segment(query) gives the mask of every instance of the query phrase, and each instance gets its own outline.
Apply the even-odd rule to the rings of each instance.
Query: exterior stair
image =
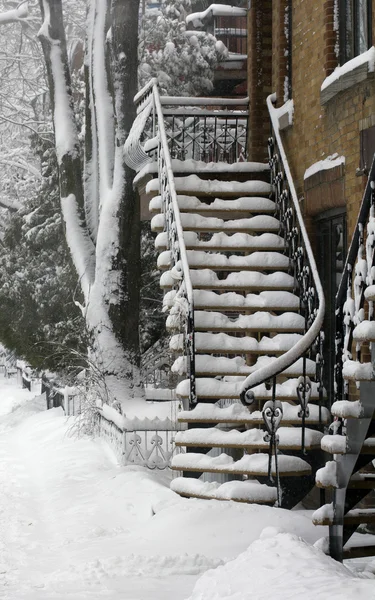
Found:
[[[171,488],[182,496],[269,504],[292,508],[312,489],[316,469],[324,463],[320,446],[323,425],[329,422],[329,413],[325,406],[317,340],[324,311],[321,289],[314,288],[317,277],[315,263],[307,265],[312,256],[302,243],[305,234],[298,229],[299,209],[296,205],[285,215],[288,177],[270,144],[270,164],[242,162],[245,150],[237,137],[226,157],[231,165],[219,160],[201,165],[207,149],[202,141],[197,158],[186,140],[202,128],[203,140],[223,140],[222,130],[218,131],[217,113],[204,109],[201,121],[198,112],[186,109],[186,120],[178,123],[185,143],[186,161],[180,160],[183,144],[174,156],[172,149],[179,132],[167,105],[169,99],[161,99],[154,83],[137,96],[139,121],[125,151],[130,163],[135,153],[146,158],[148,143],[139,146],[142,136],[136,135],[151,94],[157,115],[157,125],[151,139],[158,138],[159,173],[149,166],[143,172],[149,178],[145,185],[145,196],[150,199],[151,226],[156,235],[161,287],[165,290],[164,309],[167,314],[166,327],[170,335],[171,369],[180,379],[175,391],[185,405],[178,421],[188,424],[188,430],[176,433],[175,444],[187,450],[173,458],[171,468],[182,475],[172,480]],[[221,119],[227,132],[239,131],[239,123],[246,122],[247,113],[222,108]],[[207,115],[214,120],[214,130],[208,135]],[[264,423],[267,410],[271,411],[268,424]],[[144,177],[139,168],[138,183]],[[175,134],[167,137],[171,127]]]
[[[375,456],[375,421],[374,417],[375,401],[375,323],[373,319],[373,303],[375,299],[375,257],[374,253],[375,213],[375,166],[373,162],[358,219],[349,250],[336,301],[337,326],[336,330],[337,348],[335,373],[336,379],[336,400],[330,409],[334,420],[331,426],[331,435],[324,436],[321,442],[323,450],[332,455],[326,465],[316,473],[317,485],[328,490],[333,500],[314,513],[314,523],[330,525],[330,555],[341,562],[345,558],[350,558],[375,555],[375,544],[350,539],[359,526],[365,527],[375,523],[375,477],[371,467]]]

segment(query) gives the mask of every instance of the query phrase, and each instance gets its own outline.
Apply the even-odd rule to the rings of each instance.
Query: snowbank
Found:
[[[280,533],[270,526],[262,532],[260,539],[256,541],[243,553],[234,560],[206,573],[199,579],[189,600],[302,600],[366,600],[375,599],[375,588],[373,578],[370,580],[360,579],[344,566],[334,561],[319,550],[309,545],[301,538],[289,533]]]

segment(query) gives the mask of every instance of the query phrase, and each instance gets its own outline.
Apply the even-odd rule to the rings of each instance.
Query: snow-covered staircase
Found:
[[[139,117],[128,145],[127,155],[143,156],[147,165],[146,151],[158,146],[159,174],[147,183],[146,194],[151,198],[152,230],[157,233],[158,267],[162,271],[160,283],[165,292],[164,305],[173,358],[172,371],[182,378],[175,391],[185,404],[178,421],[188,423],[188,429],[176,435],[175,443],[187,451],[174,457],[171,468],[184,474],[172,481],[172,489],[183,496],[293,506],[311,490],[316,469],[323,463],[320,447],[322,426],[329,421],[329,413],[324,407],[324,394],[319,356],[319,333],[324,311],[324,303],[311,252],[306,246],[306,232],[301,230],[298,202],[290,204],[289,177],[275,150],[275,141],[270,142],[270,164],[243,162],[244,146],[238,135],[239,123],[246,121],[246,112],[221,110],[219,128],[217,112],[208,110],[185,115],[182,123],[177,124],[166,107],[169,99],[161,99],[154,84],[139,95]],[[145,124],[143,113],[148,110],[151,95],[157,114],[157,128],[143,146],[138,133]],[[237,135],[230,148],[232,165],[222,161],[207,162],[214,143],[224,148],[224,138]],[[185,149],[185,161],[171,158],[169,153],[180,136],[180,149]],[[198,160],[189,143],[201,135],[198,156],[206,161]],[[143,173],[153,173],[148,165]]]
[[[317,472],[317,485],[331,491],[333,501],[322,507],[314,515],[314,523],[330,525],[330,555],[338,559],[375,555],[375,543],[365,539],[349,540],[359,526],[375,525],[375,498],[365,498],[375,490],[375,474],[372,462],[375,457],[375,422],[374,418],[375,398],[375,327],[373,305],[375,298],[375,164],[373,163],[349,251],[336,301],[337,326],[336,331],[337,347],[335,376],[336,399],[331,409],[333,420],[330,434],[322,438],[322,449],[332,455],[326,466]]]

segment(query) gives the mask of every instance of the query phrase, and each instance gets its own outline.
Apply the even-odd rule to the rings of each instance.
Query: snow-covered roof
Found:
[[[212,4],[206,10],[201,12],[193,13],[187,16],[186,21],[189,24],[193,24],[194,27],[202,26],[203,21],[214,16],[246,16],[247,12],[246,9],[242,8],[234,7],[230,5]]]

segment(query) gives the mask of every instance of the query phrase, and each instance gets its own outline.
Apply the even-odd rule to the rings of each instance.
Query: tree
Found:
[[[37,186],[29,190],[30,196],[22,199],[21,208],[5,223],[0,255],[0,337],[9,350],[15,351],[16,355],[25,359],[35,368],[57,370],[73,367],[73,357],[85,350],[84,325],[83,320],[74,303],[74,291],[76,281],[64,235],[59,207],[58,173],[54,148],[34,134],[32,142],[35,152],[40,156],[42,173]]]
[[[216,40],[214,36],[203,31],[197,32],[188,31],[185,20],[187,15],[191,10],[191,0],[162,0],[160,13],[150,19],[146,14],[142,24],[142,34],[140,48],[140,81],[143,86],[151,77],[157,77],[162,93],[169,95],[194,96],[211,93],[213,87],[214,71],[219,61],[223,59],[227,52],[224,45]]]
[[[71,84],[63,17],[62,0],[39,0],[43,23],[39,33],[46,64],[56,143],[56,152],[59,171],[61,205],[67,240],[78,275],[83,295],[82,310],[91,339],[91,357],[100,368],[114,397],[120,401],[139,392],[139,338],[138,325],[140,254],[139,249],[140,231],[139,202],[132,186],[133,172],[124,164],[123,147],[135,116],[133,98],[137,91],[137,56],[139,0],[90,0],[87,20],[85,74],[86,98],[85,159],[82,167]]]

